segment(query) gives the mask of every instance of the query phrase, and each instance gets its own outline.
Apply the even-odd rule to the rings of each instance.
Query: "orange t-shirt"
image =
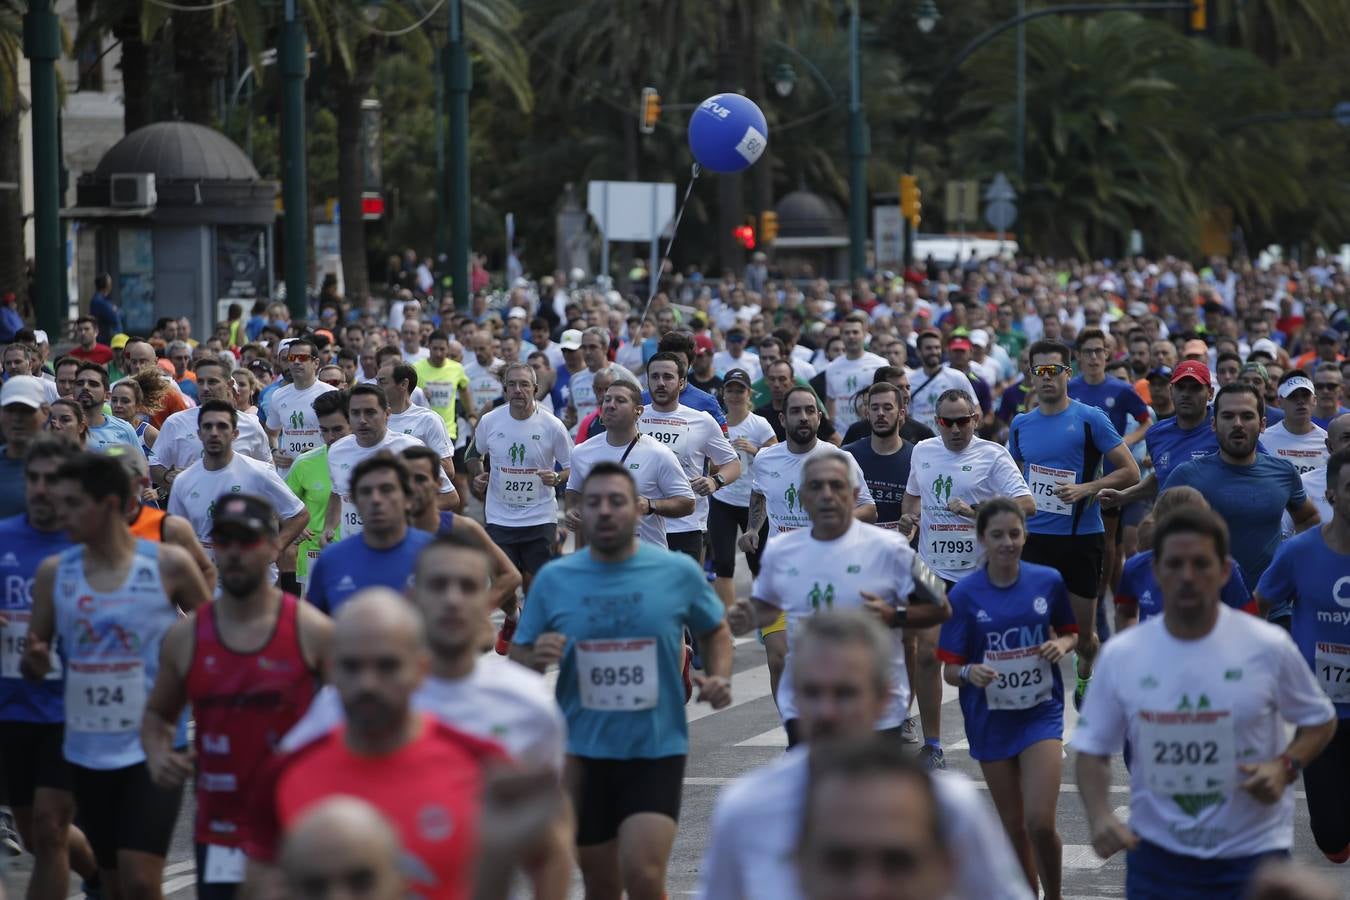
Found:
[[[436,900],[462,900],[472,894],[477,822],[486,767],[510,759],[498,744],[465,734],[424,715],[421,734],[399,749],[381,757],[359,756],[347,748],[341,727],[274,761],[258,785],[245,830],[243,845],[248,856],[268,863],[275,859],[284,833],[310,806],[338,794],[357,797],[371,804],[382,814],[399,836],[412,894]]]
[[[1145,403],[1151,406],[1152,402],[1151,393],[1147,378],[1143,378],[1135,382],[1133,386],[1137,394],[1143,399]]]
[[[165,394],[161,408],[150,417],[150,424],[157,429],[161,428],[164,421],[171,415],[192,407],[179,389],[175,386]]]

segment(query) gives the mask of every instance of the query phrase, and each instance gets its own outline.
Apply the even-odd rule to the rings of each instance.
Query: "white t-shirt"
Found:
[[[931,430],[936,430],[936,405],[939,397],[948,390],[960,390],[969,395],[977,411],[980,409],[978,398],[968,376],[950,367],[944,365],[932,378],[921,368],[913,370],[908,374],[911,387],[911,397],[908,408],[908,418],[919,422]]]
[[[505,365],[502,360],[495,358],[485,367],[480,363],[474,354],[462,365],[469,380],[471,396],[476,407],[480,409],[490,401],[494,401],[504,395],[501,374]]]
[[[316,380],[309,388],[301,390],[293,383],[281,386],[272,395],[267,405],[267,429],[280,432],[278,444],[282,452],[294,458],[323,444],[319,428],[318,418],[313,409],[313,402],[320,396],[335,391],[334,387]],[[289,469],[288,465],[281,473],[283,477]]]
[[[170,415],[162,425],[149,459],[150,465],[159,465],[169,469],[185,469],[202,458],[202,445],[198,435],[198,422],[201,410],[198,406]],[[234,452],[254,459],[270,468],[274,467],[269,439],[256,415],[239,410],[237,414],[237,436],[232,445]]]
[[[885,358],[865,350],[858,359],[849,359],[846,354],[836,357],[825,369],[825,376],[827,400],[834,402],[834,408],[831,419],[837,429],[842,432],[859,419],[854,409],[853,399],[856,394],[870,385],[874,371],[888,364]]]
[[[1327,432],[1313,423],[1309,432],[1303,435],[1296,435],[1287,430],[1283,421],[1269,427],[1260,435],[1261,442],[1270,453],[1288,461],[1296,467],[1301,475],[1319,468],[1324,468],[1330,453],[1326,445]]]
[[[430,350],[425,347],[421,347],[415,352],[408,352],[405,348],[401,348],[402,358],[407,365],[413,365],[417,362],[429,358]]]
[[[332,492],[340,498],[341,504],[340,533],[343,538],[363,532],[363,523],[350,492],[350,478],[352,472],[360,462],[382,450],[387,450],[397,456],[405,447],[424,445],[418,438],[391,430],[386,431],[384,438],[374,446],[364,447],[358,443],[356,435],[350,434],[338,440],[329,447],[328,464]],[[452,493],[455,489],[442,469],[440,476],[440,494]]]
[[[640,432],[656,439],[675,453],[688,479],[699,477],[704,473],[706,460],[710,459],[719,466],[724,466],[739,457],[723,434],[720,425],[706,412],[679,404],[670,412],[658,412],[653,405],[646,406],[638,422]],[[689,516],[669,520],[666,524],[667,533],[678,533],[707,530],[708,498],[700,496],[696,501],[695,512]]]
[[[1120,752],[1127,737],[1135,750],[1130,782],[1130,830],[1173,853],[1202,858],[1228,858],[1290,849],[1293,842],[1294,790],[1290,785],[1276,804],[1262,804],[1240,788],[1239,763],[1275,760],[1288,745],[1285,722],[1305,727],[1331,721],[1337,713],[1289,635],[1277,626],[1220,604],[1215,628],[1198,640],[1179,640],[1168,632],[1160,615],[1120,634],[1104,644],[1071,743],[1080,752],[1104,757]],[[1210,790],[1193,792],[1176,787],[1188,775]],[[1194,745],[1196,757],[1186,753]]]
[[[1316,508],[1322,523],[1331,522],[1333,511],[1326,498],[1327,468],[1323,466],[1304,473],[1301,477],[1305,492]],[[1282,514],[1281,525],[1282,539],[1287,539],[1295,534],[1295,527],[1291,516],[1287,510]]]
[[[720,502],[743,508],[748,507],[750,499],[753,480],[753,467],[758,454],[754,456],[737,450],[741,465],[741,473],[738,480],[715,492],[714,497]],[[743,437],[761,449],[774,440],[776,435],[768,420],[751,412],[740,423],[733,425],[728,422],[727,430],[729,442]]]
[[[175,479],[168,506],[168,513],[187,519],[206,551],[214,559],[211,539],[213,510],[218,499],[224,495],[242,493],[258,495],[270,500],[281,522],[305,510],[305,505],[290,489],[274,469],[236,452],[229,463],[219,470],[208,471],[200,460],[192,464]]]
[[[560,772],[565,758],[566,724],[552,691],[541,675],[510,660],[490,654],[478,657],[471,674],[453,681],[429,675],[411,698],[414,709],[433,714],[439,721],[473,735],[499,742],[517,761],[529,767],[546,766]],[[306,713],[281,740],[280,751],[289,752],[345,723],[345,716],[337,690],[330,685],[319,690]]]
[[[538,475],[539,470],[553,471],[556,463],[566,469],[570,463],[572,444],[565,428],[557,418],[538,408],[524,421],[514,418],[508,405],[494,409],[482,417],[475,432],[474,443],[479,453],[488,456],[491,468],[485,509],[486,521],[490,524],[508,527],[525,527],[556,523],[557,503],[555,489],[543,484]]]
[[[792,453],[785,441],[759,451],[755,458],[752,475],[752,491],[765,497],[771,540],[775,535],[810,526],[810,520],[801,503],[801,470],[805,462],[813,456],[832,450],[842,452],[831,444],[817,440],[811,449],[804,453]],[[857,506],[874,505],[863,471],[851,454],[843,453],[850,463],[860,490]]]
[[[703,900],[803,900],[793,855],[798,847],[809,778],[809,749],[803,745],[734,781],[719,796],[711,818],[710,833],[700,873],[699,897]],[[993,807],[966,776],[951,770],[934,772],[933,785],[943,830],[956,862],[957,896],[986,900],[1035,900]]]
[[[613,445],[608,442],[609,433],[601,433],[574,448],[571,455],[571,468],[566,490],[580,494],[582,484],[592,468],[600,461],[619,462],[626,467],[636,483],[639,496],[654,499],[696,497],[676,455],[650,436],[639,434],[635,442]],[[666,518],[654,513],[638,517],[637,534],[640,539],[667,549]]]
[[[454,452],[446,429],[444,420],[440,415],[428,408],[410,404],[406,410],[400,413],[390,413],[388,420],[387,430],[416,437],[443,459],[452,457]]]
[[[590,413],[595,411],[601,399],[596,396],[594,388],[595,373],[586,368],[579,372],[571,375],[568,385],[571,402],[577,412],[577,422],[584,420]],[[625,367],[617,363],[611,363],[609,367],[614,374],[616,380],[621,380],[640,385],[638,379]]]
[[[776,699],[784,722],[797,717],[792,674],[794,633],[802,621],[822,610],[862,609],[865,601],[860,592],[872,593],[898,608],[905,608],[914,589],[912,571],[914,552],[901,535],[854,519],[845,535],[831,541],[817,540],[806,527],[774,538],[767,543],[751,593],[752,598],[783,610],[787,617],[788,652]],[[906,672],[903,629],[891,629],[890,704],[876,727],[889,728],[901,725],[906,717],[911,691]]]
[[[985,556],[976,539],[974,520],[959,516],[946,509],[950,499],[960,499],[972,506],[999,496],[1012,498],[1030,495],[1030,491],[1020,471],[1003,445],[975,437],[960,454],[948,451],[939,436],[916,443],[912,453],[906,494],[921,498],[919,555],[931,569],[948,581],[957,581],[974,572]]]
[[[758,357],[747,352],[743,352],[739,357],[734,357],[726,350],[714,353],[713,362],[714,370],[719,377],[723,376],[732,369],[743,369],[753,381],[761,377],[761,367]]]

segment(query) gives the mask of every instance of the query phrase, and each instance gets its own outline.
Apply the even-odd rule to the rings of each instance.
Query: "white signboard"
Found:
[[[656,240],[670,228],[675,211],[675,185],[671,183],[595,181],[589,183],[587,209],[608,242],[620,241],[643,242]]]

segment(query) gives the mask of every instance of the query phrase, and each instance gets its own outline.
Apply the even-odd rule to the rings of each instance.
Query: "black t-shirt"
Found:
[[[915,420],[908,419],[900,427],[899,434],[903,440],[912,444],[937,436],[934,432]],[[865,419],[861,419],[851,425],[845,434],[842,441],[844,445],[853,443],[872,434],[870,423]]]
[[[780,411],[775,409],[771,403],[754,409],[753,412],[769,421],[779,442],[786,440],[786,431],[781,421]],[[827,417],[822,417],[816,436],[823,441],[828,441],[836,433],[836,429]]]
[[[725,405],[722,394],[722,390],[724,382],[723,379],[715,374],[707,381],[700,380],[690,371],[687,376],[687,383],[713,396],[725,410]]]

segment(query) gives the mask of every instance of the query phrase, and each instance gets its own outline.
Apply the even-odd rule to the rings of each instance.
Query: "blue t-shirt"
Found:
[[[430,533],[409,527],[403,540],[392,547],[381,550],[372,549],[364,542],[362,534],[352,535],[324,549],[312,565],[306,599],[317,608],[331,616],[356,592],[367,587],[383,586],[402,593],[410,582],[418,552],[434,538]]]
[[[28,627],[28,616],[32,607],[32,589],[35,573],[43,560],[72,546],[64,531],[42,532],[33,528],[24,514],[0,520],[0,577],[3,581],[3,594],[0,598],[0,612],[9,618],[10,624],[0,631],[0,654],[6,672],[22,656]],[[63,686],[61,666],[57,660],[51,676],[40,682],[32,682],[20,677],[0,677],[0,721],[16,721],[40,723],[61,723],[64,719]]]
[[[26,512],[26,494],[23,457],[12,459],[7,456],[5,447],[0,445],[0,518],[9,518]]]
[[[1213,455],[1218,452],[1217,438],[1213,428],[1213,409],[1207,411],[1205,420],[1193,429],[1185,430],[1179,427],[1175,416],[1157,422],[1148,429],[1145,439],[1160,492],[1175,468],[1188,461]]]
[[[452,533],[455,514],[453,511],[441,511],[439,514],[439,521],[436,536],[442,536]]]
[[[514,639],[516,644],[531,645],[545,632],[557,632],[567,636],[555,693],[568,722],[567,752],[584,757],[610,759],[657,758],[687,754],[688,746],[687,721],[681,676],[685,625],[697,636],[710,632],[723,621],[724,609],[700,566],[689,557],[640,542],[634,555],[619,563],[600,562],[586,549],[549,562],[534,576]],[[611,688],[618,679],[628,679],[625,697],[644,696],[643,683],[656,697],[654,707],[631,710],[588,708],[582,702],[582,677],[587,678],[592,707],[600,706],[595,688]],[[578,641],[587,642],[588,665],[579,666]],[[614,664],[607,667],[605,657],[612,652]]]
[[[1328,694],[1350,685],[1350,655],[1345,648],[1350,646],[1350,562],[1350,556],[1337,553],[1327,546],[1320,527],[1314,527],[1282,543],[1257,585],[1256,592],[1272,606],[1272,619],[1276,608],[1292,611],[1291,633],[1296,644]],[[1336,702],[1338,719],[1350,718],[1350,702]],[[1322,662],[1316,659],[1318,642],[1340,646],[1324,646]]]
[[[680,404],[709,413],[721,427],[725,435],[727,425],[725,415],[716,398],[712,394],[687,383],[678,398]],[[642,395],[642,402],[646,407],[652,403],[650,392],[644,391]]]
[[[195,402],[199,402],[199,396],[196,382],[186,377],[176,383],[181,393]]]
[[[1129,420],[1133,419],[1137,423],[1147,419],[1152,415],[1148,407],[1130,384],[1122,380],[1108,376],[1101,384],[1091,385],[1081,375],[1069,381],[1068,393],[1071,398],[1097,408],[1105,412],[1118,433],[1123,437],[1131,429]]]
[[[880,455],[872,449],[870,436],[846,445],[842,449],[854,457],[862,470],[869,490],[877,507],[877,524],[883,526],[898,522],[901,514],[901,507],[910,470],[910,463],[914,445],[904,440],[900,449],[892,455]]]
[[[1138,619],[1140,623],[1163,612],[1163,594],[1153,574],[1153,551],[1149,549],[1138,552],[1124,563],[1119,589],[1114,594],[1114,602],[1118,604],[1134,603],[1138,605]],[[1240,563],[1234,560],[1232,572],[1221,593],[1221,601],[1232,608],[1255,613],[1251,600],[1251,593],[1247,586]]]
[[[1248,588],[1253,590],[1270,563],[1281,541],[1281,520],[1284,512],[1297,510],[1307,499],[1297,468],[1282,458],[1259,453],[1251,466],[1236,466],[1225,462],[1217,455],[1184,463],[1176,468],[1165,483],[1164,490],[1181,485],[1188,485],[1200,491],[1213,509],[1229,526],[1231,544],[1230,556],[1241,565]],[[1281,618],[1273,609],[1269,618]]]
[[[1311,417],[1313,423],[1324,430],[1328,429],[1331,421],[1339,416],[1350,413],[1350,409],[1340,407],[1334,415],[1329,417],[1321,417],[1315,415]],[[1268,428],[1271,423],[1268,418]]]
[[[90,427],[86,449],[93,451],[100,451],[111,445],[124,444],[133,447],[139,447],[143,444],[134,426],[121,419],[105,414],[103,424],[96,427]]]
[[[1008,448],[1031,488],[1039,511],[1027,520],[1028,533],[1055,535],[1082,535],[1103,533],[1104,527],[1096,497],[1077,501],[1067,513],[1040,511],[1045,499],[1038,491],[1053,492],[1050,476],[1033,471],[1032,466],[1071,471],[1079,484],[1094,480],[1105,455],[1123,443],[1119,433],[1103,411],[1087,404],[1071,399],[1066,410],[1047,417],[1038,407],[1016,417],[1009,428]]]
[[[986,566],[982,566],[952,588],[949,597],[953,615],[941,628],[937,654],[941,661],[960,665],[985,662],[985,653],[1034,648],[1051,639],[1051,627],[1060,636],[1079,631],[1062,576],[1054,568],[1021,562],[1017,581],[1005,588],[991,584]],[[960,701],[972,758],[983,761],[1013,758],[1036,741],[1062,739],[1064,692],[1059,665],[1049,664],[1051,695],[1029,709],[989,709],[987,689],[964,683],[960,689]],[[1034,689],[1044,675],[1033,669],[1028,686]]]

